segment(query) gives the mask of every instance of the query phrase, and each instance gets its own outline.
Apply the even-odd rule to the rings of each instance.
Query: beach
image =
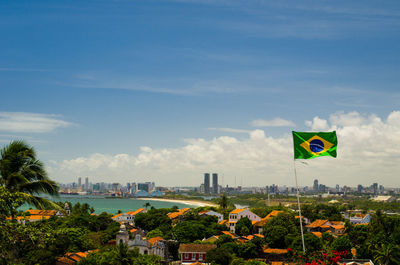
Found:
[[[135,198],[138,200],[155,201],[168,202],[173,203],[177,203],[189,205],[194,205],[198,207],[203,207],[207,206],[212,207],[217,207],[218,205],[214,203],[210,202],[203,201],[197,200],[184,200],[176,199],[158,198]]]

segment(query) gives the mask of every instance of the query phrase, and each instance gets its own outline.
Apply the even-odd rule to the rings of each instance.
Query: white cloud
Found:
[[[312,121],[306,121],[305,124],[309,127],[310,127],[312,131],[324,131],[328,129],[329,128],[328,121],[324,119],[322,119],[317,116],[315,117],[314,117]]]
[[[248,130],[241,129],[229,128],[208,128],[208,130],[212,130],[225,132],[234,133],[249,133],[252,131]]]
[[[142,147],[138,155],[122,154],[115,155],[97,154],[49,164],[49,171],[52,176],[63,182],[69,182],[76,181],[76,176],[88,176],[92,182],[106,181],[111,182],[155,181],[159,185],[171,186],[176,185],[200,185],[202,181],[202,173],[207,172],[217,172],[221,175],[219,183],[233,185],[235,177],[242,179],[245,186],[257,185],[261,186],[274,184],[294,186],[293,163],[293,149],[291,135],[287,133],[278,137],[270,137],[262,130],[254,130],[249,133],[249,137],[243,139],[227,136],[223,136],[211,139],[187,139],[182,147],[174,148],[167,148],[155,149],[148,147]],[[336,184],[357,186],[357,184],[370,185],[374,182],[390,187],[398,187],[400,183],[400,111],[396,111],[389,114],[385,120],[374,115],[365,115],[353,112],[349,113],[335,113],[327,120],[315,116],[311,125],[315,128],[324,128],[337,131],[338,139],[338,158],[323,157],[307,161],[307,166],[297,162],[297,169],[300,185],[312,185],[313,179],[318,179],[322,183],[332,186]]]
[[[41,114],[37,113],[15,112],[0,112],[0,132],[26,133],[44,133],[53,131],[58,128],[68,127],[74,124],[60,119],[58,115]]]
[[[294,122],[277,117],[271,120],[264,120],[260,119],[252,121],[251,124],[254,127],[294,127],[296,126]]]

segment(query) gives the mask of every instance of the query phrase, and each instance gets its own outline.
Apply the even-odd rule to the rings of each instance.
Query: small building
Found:
[[[179,252],[181,256],[181,264],[191,264],[197,262],[203,263],[205,262],[207,253],[211,250],[216,248],[217,246],[214,244],[180,244],[179,248]]]
[[[201,216],[216,216],[218,218],[218,222],[222,222],[224,217],[223,216],[223,215],[214,211],[210,210],[204,210],[206,211],[202,211],[198,213]]]
[[[395,198],[391,196],[386,196],[380,195],[382,196],[377,196],[371,199],[372,200],[376,202],[391,202],[395,201]]]
[[[135,216],[140,213],[146,213],[147,211],[147,210],[143,208],[140,208],[134,211],[129,211],[125,213],[121,213],[114,216],[111,218],[115,221],[118,222],[133,223],[134,221]]]
[[[259,221],[258,221],[253,224],[254,230],[255,233],[262,234],[263,230],[263,226],[272,218],[277,216],[282,213],[283,213],[283,211],[273,210],[266,216]]]
[[[173,223],[175,223],[179,222],[183,220],[183,216],[184,214],[189,212],[192,209],[188,208],[185,208],[181,209],[176,212],[174,212],[168,213],[168,217],[172,220]]]
[[[228,222],[230,231],[233,233],[235,232],[235,228],[237,221],[238,221],[242,218],[246,217],[250,219],[252,221],[260,221],[261,219],[259,216],[251,212],[250,210],[246,209],[235,209],[229,213],[229,220]]]
[[[356,214],[355,216],[349,217],[349,219],[350,223],[354,225],[355,224],[367,224],[371,221],[371,217],[372,218],[370,214]]]
[[[126,244],[130,250],[131,249],[137,248],[140,254],[151,254],[160,256],[164,261],[167,257],[167,248],[163,238],[161,237],[157,237],[149,239],[148,240],[142,237],[141,234],[136,234],[134,239],[129,239],[129,234],[126,229],[125,225],[122,224],[119,231],[116,236],[116,244]]]
[[[66,253],[63,257],[59,257],[56,262],[55,264],[58,265],[74,265],[78,263],[81,259],[86,258],[89,253],[100,251],[98,250],[88,250],[90,251],[82,252],[70,253]]]
[[[333,221],[317,219],[317,220],[308,225],[306,225],[308,232],[319,232],[324,233],[322,232],[327,232],[331,233],[336,236],[339,236],[344,234],[345,230],[344,222],[340,221]]]

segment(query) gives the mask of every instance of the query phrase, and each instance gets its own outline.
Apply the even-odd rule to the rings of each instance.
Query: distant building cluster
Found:
[[[95,183],[90,182],[88,177],[85,178],[85,183],[82,183],[82,177],[78,177],[78,181],[68,184],[61,184],[61,194],[77,194],[82,195],[89,194],[98,195],[100,194],[105,195],[109,195],[115,197],[155,197],[164,195],[165,188],[160,187],[156,187],[154,182],[142,182],[144,183],[128,182],[125,186],[118,183],[107,183],[103,182]]]

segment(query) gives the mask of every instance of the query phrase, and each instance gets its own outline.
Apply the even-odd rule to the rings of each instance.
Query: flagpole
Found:
[[[301,212],[300,201],[299,197],[300,197],[299,193],[299,189],[297,176],[296,167],[295,158],[294,161],[294,169],[296,184],[297,194],[297,198],[299,214],[300,225],[302,241],[303,252],[307,251],[305,249],[305,247],[304,236],[302,222],[302,217]]]

